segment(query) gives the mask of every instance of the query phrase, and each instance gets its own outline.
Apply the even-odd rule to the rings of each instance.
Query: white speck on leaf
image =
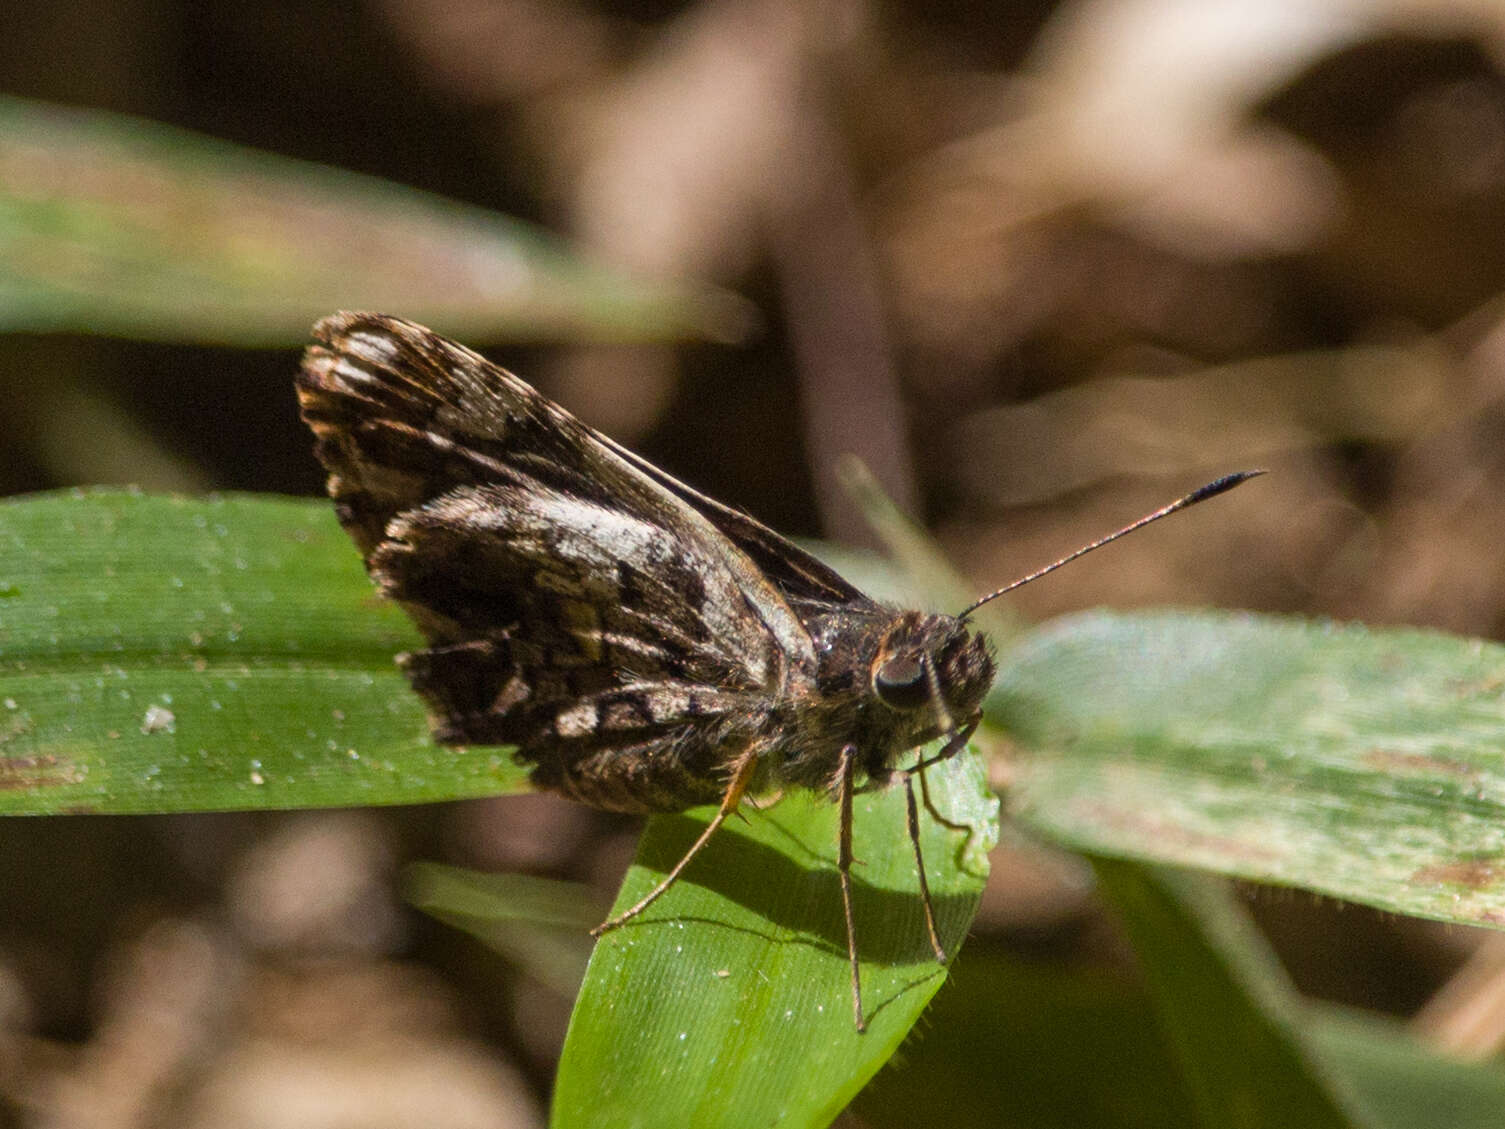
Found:
[[[162,706],[156,705],[150,705],[145,712],[140,728],[141,734],[150,735],[160,732],[174,732],[176,719],[172,711]]]

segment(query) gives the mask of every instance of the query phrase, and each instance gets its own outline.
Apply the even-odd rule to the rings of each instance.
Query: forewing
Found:
[[[873,605],[873,601],[833,569],[755,519],[696,491],[630,451],[606,439],[612,449],[700,513],[752,560],[786,598],[840,606],[863,608]]]
[[[481,743],[516,742],[567,760],[605,741],[647,740],[673,735],[676,725],[707,734],[728,710],[728,696],[776,697],[789,667],[814,665],[810,639],[784,599],[753,562],[698,511],[613,445],[499,367],[417,325],[378,315],[344,313],[319,323],[298,384],[303,413],[314,432],[340,519],[362,550],[373,578],[409,611],[433,647],[407,663],[414,682],[434,710],[440,739]],[[669,684],[712,689],[723,696],[658,694],[636,715],[612,696],[628,686]],[[615,724],[586,735],[579,721],[591,701]]]
[[[340,519],[365,554],[386,538],[388,523],[397,514],[417,508],[460,486],[491,483],[525,486],[541,482],[579,497],[639,508],[642,493],[630,479],[601,465],[604,450],[587,428],[523,382],[478,355],[415,324],[378,314],[342,313],[321,321],[313,331],[318,344],[307,350],[298,386],[302,415],[317,436],[316,452],[330,472],[328,487]]]

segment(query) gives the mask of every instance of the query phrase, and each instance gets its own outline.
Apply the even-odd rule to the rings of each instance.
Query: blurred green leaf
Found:
[[[1308,1005],[1304,1011],[1310,1042],[1335,1071],[1339,1072],[1373,1112],[1375,1123],[1391,1129],[1497,1129],[1505,1115],[1505,1071],[1497,1061],[1467,1062],[1448,1057],[1426,1045],[1393,1019],[1330,1006]]]
[[[972,946],[928,1011],[924,1031],[856,1098],[855,1113],[877,1129],[948,1125],[993,1129],[1200,1129],[1182,1080],[1139,984],[1101,970],[1068,970],[1046,962],[1029,963],[986,946]]]
[[[837,810],[825,797],[796,792],[721,829],[679,882],[639,919],[605,935],[597,946],[572,1019],[555,1091],[554,1126],[824,1126],[894,1052],[945,977],[926,940],[913,855],[905,833],[903,793],[897,788],[861,796],[854,815],[855,913],[868,1032],[854,1029],[844,927],[836,872]],[[986,873],[986,851],[996,839],[996,803],[973,756],[963,755],[927,773],[940,812],[975,829],[971,835],[949,831],[921,814],[922,845],[943,942],[954,957],[976,910]],[[703,812],[652,820],[613,913],[635,903],[677,860],[707,822]]]
[[[1359,1112],[1355,1098],[1335,1079],[1302,1041],[1295,994],[1278,963],[1223,885],[1208,878],[1101,858],[1095,862],[1100,889],[1122,922],[1145,977],[1160,1028],[1165,1033],[1190,1103],[1207,1129],[1258,1129],[1269,1126],[1300,1126],[1304,1129],[1348,1129],[1375,1124]]]
[[[0,667],[0,813],[183,811],[406,803],[523,790],[527,779],[503,748],[459,750],[433,746],[422,708],[393,663],[394,654],[421,642],[400,611],[379,600],[326,502],[236,496],[191,500],[107,492],[22,497],[0,508]]]
[[[1479,641],[1405,629],[1386,630],[1224,613],[1161,612],[1126,615],[1095,613],[1058,620],[1029,635],[1005,656],[987,714],[1012,741],[1008,803],[1011,813],[1051,841],[1085,852],[1178,864],[1261,881],[1302,887],[1409,915],[1476,924],[1505,924],[1505,648]]]
[[[984,1129],[1192,1129],[1202,1124],[1191,1106],[1182,1071],[1143,986],[1121,975],[1023,961],[987,947],[972,946],[928,1011],[925,1032],[856,1099],[856,1113],[874,1129],[905,1129],[917,1125],[961,1125]],[[1390,1129],[1495,1129],[1505,1108],[1505,1070],[1497,1063],[1463,1063],[1430,1050],[1392,1019],[1308,1003],[1297,1014],[1303,1031],[1325,1065],[1359,1095],[1375,1124]]]
[[[488,874],[430,862],[407,866],[403,875],[404,894],[409,903],[430,915],[472,935],[566,999],[573,999],[587,966],[591,948],[589,930],[603,919],[605,908],[587,886],[515,873]]]
[[[598,905],[590,887],[576,883],[516,873],[491,873],[434,863],[417,863],[406,867],[403,874],[404,895],[410,903],[427,912],[469,922],[523,921],[539,925],[560,926],[579,931],[583,936],[604,918],[605,904]]]
[[[340,308],[389,310],[473,341],[568,338],[637,341],[694,337],[737,338],[749,327],[750,307],[730,294],[632,280],[574,257],[562,242],[523,222],[382,180],[247,149],[146,120],[0,96],[0,331],[85,332],[144,338],[258,346],[300,344],[315,319]]]

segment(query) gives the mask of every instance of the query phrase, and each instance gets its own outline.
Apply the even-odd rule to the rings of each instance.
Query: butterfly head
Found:
[[[871,688],[878,701],[894,713],[918,715],[942,732],[975,716],[994,678],[995,667],[986,638],[955,617],[909,613],[900,616],[880,645],[871,666]]]

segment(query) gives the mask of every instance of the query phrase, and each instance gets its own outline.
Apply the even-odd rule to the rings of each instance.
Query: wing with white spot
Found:
[[[373,579],[410,613],[432,646],[406,661],[411,678],[434,712],[438,739],[456,743],[519,744],[531,761],[567,762],[644,742],[716,743],[724,734],[728,716],[775,700],[789,675],[814,668],[810,638],[782,594],[744,552],[655,473],[504,370],[416,325],[380,315],[341,314],[319,323],[298,384],[302,413],[314,432],[340,520],[362,550]],[[593,708],[597,724],[589,734],[582,721]]]

